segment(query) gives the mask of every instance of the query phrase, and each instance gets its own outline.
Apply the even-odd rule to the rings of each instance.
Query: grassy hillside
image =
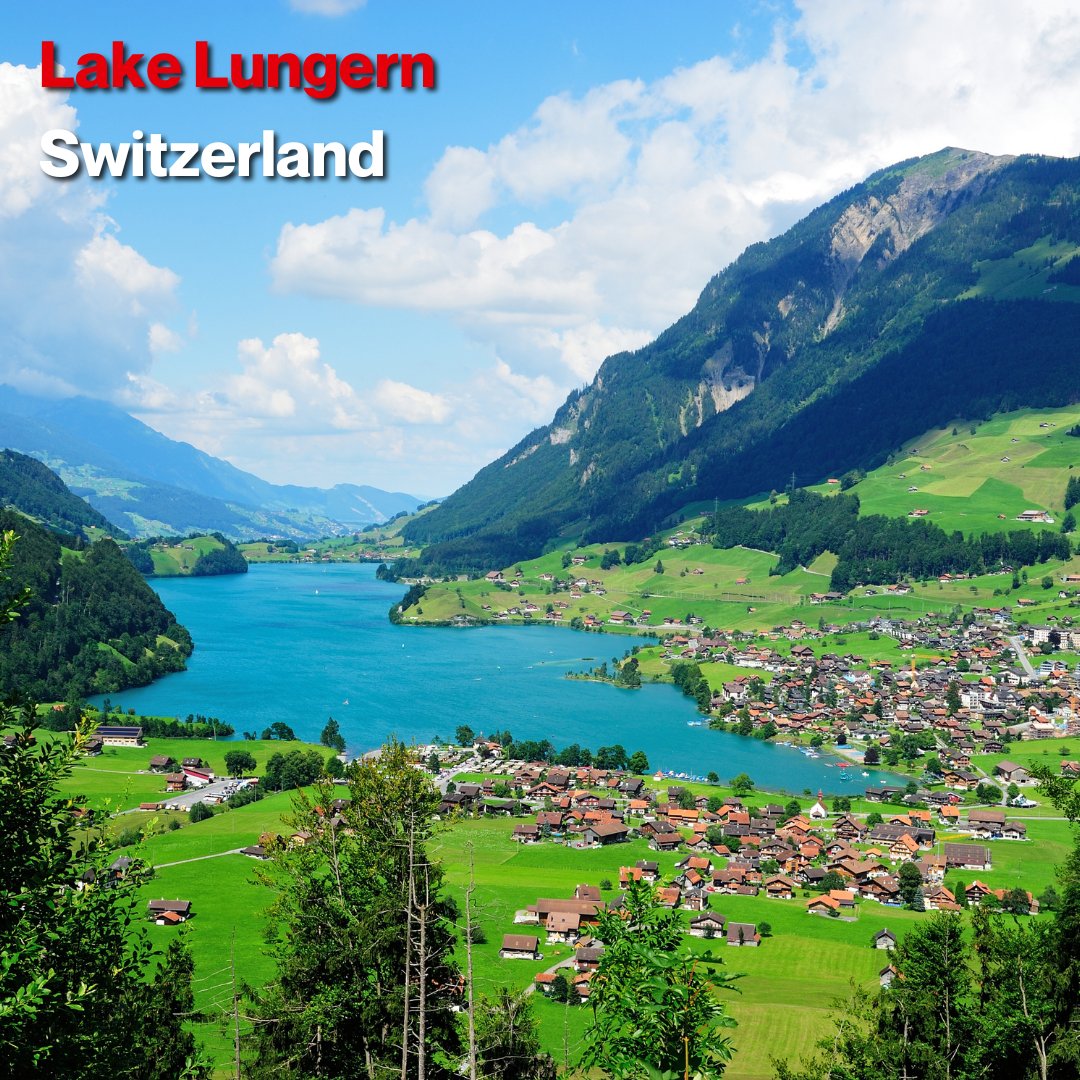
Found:
[[[155,576],[177,576],[190,574],[198,558],[209,551],[225,550],[225,545],[213,536],[199,536],[173,543],[163,542],[154,545],[150,550]]]
[[[1017,568],[1022,583],[1014,590],[1011,575],[989,574],[958,581],[915,582],[911,593],[899,596],[880,586],[856,589],[840,602],[812,603],[812,595],[827,592],[836,557],[827,551],[808,566],[770,577],[778,555],[742,547],[716,549],[706,544],[670,548],[668,541],[694,540],[702,520],[700,513],[661,533],[662,549],[641,564],[600,568],[605,549],[624,551],[628,537],[579,548],[567,545],[538,558],[499,567],[507,583],[517,577],[521,586],[511,589],[482,579],[435,584],[402,615],[405,622],[446,622],[462,617],[477,621],[544,622],[548,604],[566,602],[556,626],[591,615],[609,632],[628,632],[607,622],[613,610],[629,611],[641,630],[657,630],[673,619],[673,629],[682,629],[689,614],[711,626],[732,629],[766,629],[793,621],[847,623],[886,611],[898,619],[983,605],[1016,605],[1018,600],[1032,601],[1039,618],[1071,603],[1076,586],[1064,586],[1063,575],[1080,572],[1080,559]],[[1067,481],[1080,465],[1080,439],[1066,433],[1080,421],[1080,408],[1021,410],[978,421],[959,421],[906,442],[892,461],[874,470],[848,490],[860,499],[860,513],[907,518],[914,509],[928,509],[927,518],[947,532],[960,531],[966,535],[1023,530],[1058,530],[1065,512],[1063,502]],[[576,600],[567,592],[553,593],[542,574],[593,581]],[[1019,522],[1016,515],[1030,509],[1047,511],[1052,524]],[[586,558],[584,564],[562,568],[566,552]],[[838,492],[841,485],[825,483],[810,489],[824,495]],[[758,497],[745,502],[752,510],[769,507],[770,499]],[[520,612],[503,620],[497,616],[515,606]],[[1054,587],[1042,587],[1047,576]],[[665,572],[655,573],[658,560]]]
[[[771,923],[773,933],[758,950],[735,950],[713,942],[692,942],[693,948],[711,947],[721,955],[730,971],[746,974],[727,1006],[740,1025],[732,1034],[738,1051],[726,1075],[735,1080],[761,1080],[772,1075],[771,1056],[799,1058],[827,1023],[831,1001],[848,993],[851,981],[871,989],[885,957],[868,946],[873,933],[885,927],[902,934],[920,915],[860,901],[855,922],[808,917],[800,900],[781,901],[758,897],[715,896],[711,906],[734,920]],[[289,808],[289,796],[273,796],[264,801],[218,814],[209,820],[149,836],[138,850],[158,868],[143,892],[146,896],[192,899],[196,914],[185,930],[196,959],[198,1004],[212,1012],[231,956],[236,955],[236,978],[258,986],[274,973],[261,941],[271,893],[255,881],[256,863],[230,851],[256,841],[262,832],[286,830],[280,819]],[[502,986],[524,988],[537,972],[570,955],[567,946],[544,946],[542,961],[504,961],[497,956],[503,933],[515,932],[514,913],[542,896],[570,896],[577,884],[618,880],[618,868],[640,858],[656,859],[667,876],[679,856],[653,853],[642,840],[595,850],[573,851],[553,844],[521,847],[508,839],[514,823],[506,820],[466,820],[451,824],[435,843],[435,854],[446,864],[449,892],[462,902],[472,866],[475,878],[474,910],[488,940],[473,949],[477,988],[488,993]],[[1032,816],[1028,821],[1032,842],[994,845],[995,870],[978,876],[996,887],[1019,884],[1038,892],[1052,881],[1054,863],[1063,857],[1069,842],[1069,825]],[[572,1060],[578,1054],[588,1017],[586,1009],[567,1009],[538,997],[533,999],[545,1046],[561,1064],[565,1045]],[[222,1066],[231,1058],[231,1042],[215,1023],[199,1025],[199,1033]],[[152,926],[148,930],[162,947],[176,931]],[[156,740],[152,752],[167,752]],[[754,803],[769,798],[760,792]]]
[[[987,421],[960,420],[907,441],[889,462],[872,471],[851,490],[860,497],[860,513],[904,517],[916,509],[928,509],[928,519],[947,531],[959,530],[967,534],[1004,531],[1023,527],[1015,519],[1023,510],[1046,510],[1058,525],[1064,515],[1063,498],[1068,478],[1080,464],[1080,439],[1066,433],[1080,421],[1080,406],[1063,409],[1023,410],[997,415]],[[811,489],[823,493],[838,491],[838,485],[821,484]],[[763,500],[750,505],[766,506]]]
[[[308,542],[285,541],[266,539],[237,545],[245,558],[251,563],[276,563],[312,560],[341,562],[360,561],[390,561],[400,558],[412,558],[419,554],[419,547],[405,543],[402,531],[409,522],[430,512],[434,507],[429,505],[415,514],[401,514],[385,524],[340,536],[331,536]]]

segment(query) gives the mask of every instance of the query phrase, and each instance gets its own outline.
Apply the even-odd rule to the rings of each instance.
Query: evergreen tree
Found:
[[[278,971],[269,984],[253,996],[258,1021],[249,1042],[249,1072],[252,1077],[320,1077],[406,1075],[440,1076],[439,1055],[456,1055],[459,1041],[453,1011],[458,1002],[459,977],[452,960],[454,905],[442,895],[442,869],[428,854],[440,797],[428,776],[413,767],[406,747],[392,740],[377,759],[353,763],[347,773],[350,803],[335,826],[324,810],[338,793],[327,783],[296,795],[289,826],[311,836],[303,846],[277,849],[258,876],[275,892],[267,940]]]

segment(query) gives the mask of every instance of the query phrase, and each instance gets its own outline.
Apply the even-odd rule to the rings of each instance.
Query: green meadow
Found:
[[[64,785],[65,792],[87,795],[89,806],[114,812],[131,809],[144,802],[163,801],[166,795],[164,774],[149,772],[149,760],[156,755],[171,756],[178,762],[187,757],[200,757],[220,776],[226,776],[225,754],[234,750],[247,750],[254,756],[260,771],[273,753],[287,753],[293,750],[315,750],[325,757],[332,753],[325,747],[298,741],[240,740],[218,741],[201,739],[155,738],[147,740],[146,748],[105,746],[100,755],[84,759],[75,765],[73,772]],[[126,718],[137,724],[137,719],[112,715],[110,721],[121,724]],[[48,733],[40,732],[39,738],[48,737]]]
[[[1078,594],[1074,584],[1059,598],[1065,574],[1080,573],[1080,558],[1025,568],[1020,587],[1013,589],[1011,576],[998,574],[950,582],[915,582],[910,594],[899,596],[879,586],[856,590],[839,602],[811,603],[811,593],[826,593],[836,556],[825,552],[809,567],[770,577],[778,555],[746,548],[715,549],[706,544],[663,549],[641,564],[600,568],[606,548],[625,549],[625,541],[577,548],[569,545],[539,558],[500,568],[507,581],[518,577],[521,586],[513,589],[483,580],[436,583],[404,616],[405,622],[442,623],[462,616],[486,622],[511,607],[536,606],[536,611],[507,617],[510,623],[544,622],[547,606],[559,601],[560,626],[591,614],[607,632],[633,632],[607,623],[613,611],[627,611],[636,619],[638,633],[678,632],[692,615],[711,626],[735,630],[762,630],[799,620],[843,624],[882,614],[904,619],[976,606],[1030,604],[1034,619],[1068,607]],[[1060,528],[1068,471],[1080,465],[1080,439],[1066,434],[1080,419],[1080,408],[1065,409],[1016,411],[984,421],[960,421],[912,440],[853,487],[863,513],[905,518],[918,508],[944,530],[971,533]],[[554,593],[542,575],[581,577],[592,583],[575,599],[567,592]],[[696,516],[661,534],[664,539],[691,535],[702,519]],[[1049,524],[1019,522],[1016,516],[1026,510],[1045,510],[1054,521]],[[586,559],[582,565],[562,568],[565,551]],[[811,490],[835,494],[840,486],[821,484]],[[763,509],[769,500],[760,498],[746,504]]]
[[[733,920],[771,924],[771,934],[758,949],[734,949],[722,942],[687,939],[695,950],[712,949],[731,971],[745,973],[728,1005],[739,1026],[732,1034],[738,1052],[728,1073],[734,1080],[756,1080],[770,1076],[772,1056],[799,1058],[828,1027],[831,1003],[849,992],[851,982],[872,988],[887,957],[869,946],[871,935],[884,926],[901,933],[919,915],[861,901],[852,922],[807,915],[802,902],[714,895],[711,906]],[[235,810],[223,809],[206,821],[189,825],[185,815],[175,815],[182,827],[168,828],[169,814],[123,814],[112,823],[140,824],[148,833],[140,844],[123,852],[142,856],[156,869],[141,898],[191,899],[195,914],[182,930],[195,956],[197,1004],[211,1017],[198,1028],[224,1077],[233,1050],[228,1013],[234,966],[237,983],[259,985],[273,975],[272,963],[265,950],[264,933],[271,892],[254,879],[258,863],[233,851],[258,841],[264,832],[283,832],[292,797],[286,792]],[[447,887],[464,913],[465,889],[474,881],[474,917],[487,939],[474,948],[474,974],[478,990],[528,987],[538,972],[571,955],[567,946],[542,946],[542,961],[500,960],[498,952],[504,933],[533,931],[514,924],[514,914],[541,897],[569,897],[578,884],[618,886],[618,868],[643,858],[656,860],[669,878],[680,855],[652,853],[644,840],[580,851],[549,843],[523,846],[511,842],[512,819],[454,820],[443,825],[432,847],[445,866]],[[290,744],[152,740],[145,750],[107,750],[96,773],[80,765],[72,782],[72,790],[96,785],[96,800],[115,806],[134,799],[138,782],[160,779],[140,772],[152,754],[196,755],[221,768],[225,749],[244,744],[262,762],[268,752],[293,748]],[[1072,840],[1069,823],[1019,810],[1015,816],[1026,819],[1033,841],[993,843],[994,868],[991,872],[950,874],[947,884],[979,878],[995,888],[1019,885],[1038,893],[1050,883]],[[559,1062],[580,1052],[589,1009],[556,1005],[537,995],[533,1000],[545,1046]],[[1042,759],[1042,746],[1010,748],[1013,760]],[[178,930],[150,925],[151,938],[162,947]],[[689,785],[695,793],[730,795],[726,785]],[[756,791],[745,801],[760,806],[776,798]],[[864,813],[877,807],[856,799],[852,808]]]
[[[199,536],[171,542],[162,542],[154,545],[150,550],[156,576],[176,576],[189,575],[199,557],[207,552],[224,549],[225,545],[213,536]]]

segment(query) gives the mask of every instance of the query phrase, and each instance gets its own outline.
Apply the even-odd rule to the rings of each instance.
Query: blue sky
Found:
[[[538,424],[613,351],[640,346],[690,307],[705,282],[748,244],[776,234],[816,204],[884,164],[952,144],[991,152],[1075,154],[1080,136],[1080,19],[1073,4],[880,3],[548,3],[541,5],[402,3],[391,0],[291,0],[141,5],[104,2],[4,6],[0,24],[0,379],[44,394],[90,393],[119,403],[152,425],[276,481],[325,484],[350,481],[445,495]],[[177,140],[249,142],[269,126],[283,139],[359,141],[379,127],[389,135],[388,177],[382,181],[49,180],[38,168],[43,130],[75,126],[84,141],[121,143],[137,128]],[[329,103],[293,91],[208,93],[193,87],[194,44],[202,37],[223,57],[230,52],[429,52],[439,63],[437,91],[343,92]],[[69,69],[84,51],[106,51],[115,37],[139,52],[175,52],[189,73],[179,92],[43,91],[37,67],[43,39],[55,40]]]

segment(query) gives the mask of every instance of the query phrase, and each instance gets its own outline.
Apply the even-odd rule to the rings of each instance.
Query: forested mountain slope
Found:
[[[13,531],[17,536],[7,580],[0,580],[0,603],[29,586],[31,598],[16,620],[0,627],[0,698],[16,690],[42,701],[61,700],[146,684],[159,675],[182,669],[192,649],[192,639],[114,542],[107,538],[84,548],[76,537],[60,537],[12,510],[0,511],[0,532]]]
[[[733,499],[798,483],[807,484],[850,468],[877,466],[905,440],[958,416],[977,418],[1022,405],[1049,406],[1080,400],[1080,288],[1073,259],[1080,250],[1080,161],[1037,157],[1005,158],[951,148],[883,170],[820,207],[779,238],[751,247],[707,285],[694,309],[642,350],[608,357],[589,386],[570,395],[549,425],[533,432],[430,513],[408,524],[406,540],[427,545],[421,561],[400,566],[406,572],[475,571],[538,554],[561,530],[590,540],[641,538],[686,504],[703,499]]]
[[[0,450],[0,508],[12,508],[51,527],[68,533],[85,535],[85,528],[97,528],[116,538],[124,534],[84,500],[72,493],[58,476],[36,459],[10,450]]]

